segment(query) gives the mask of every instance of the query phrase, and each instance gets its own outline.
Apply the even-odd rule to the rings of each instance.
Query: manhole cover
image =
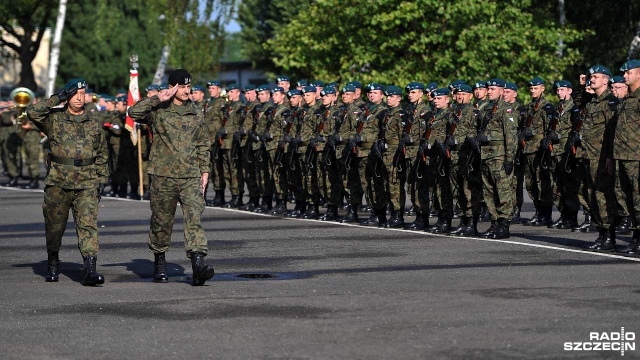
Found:
[[[271,279],[276,277],[275,275],[266,273],[258,273],[254,274],[240,274],[236,276],[240,278],[257,279]]]

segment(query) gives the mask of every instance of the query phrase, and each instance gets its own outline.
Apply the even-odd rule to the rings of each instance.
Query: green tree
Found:
[[[385,0],[376,1],[360,0],[337,1],[327,0],[316,0],[304,16],[297,17],[279,30],[266,46],[274,54],[273,60],[278,69],[293,76],[343,82],[355,79],[366,82],[373,81],[403,86],[410,81],[436,81],[443,85],[457,79],[472,81],[499,76],[522,85],[536,75],[551,79],[560,78],[566,68],[578,60],[581,54],[571,45],[585,35],[568,26],[559,29],[554,18],[537,16],[522,10],[531,7],[531,0],[496,1],[464,0],[449,2],[434,0],[401,1]],[[557,55],[558,40],[561,35],[565,45],[562,58]]]
[[[42,39],[47,27],[51,25],[51,22],[55,15],[55,10],[58,0],[21,0],[19,1],[4,1],[0,3],[0,28],[13,37],[14,40],[0,37],[0,46],[7,48],[14,52],[13,56],[17,56],[21,63],[20,78],[17,85],[26,87],[35,90],[37,87],[33,70],[32,63],[39,49]],[[10,52],[4,52],[3,53],[10,54]]]

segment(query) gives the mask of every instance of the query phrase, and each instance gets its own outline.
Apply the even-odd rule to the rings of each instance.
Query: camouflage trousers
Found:
[[[397,211],[403,209],[405,204],[400,204],[401,188],[401,176],[405,174],[399,174],[398,167],[393,160],[398,146],[390,146],[387,150],[382,153],[382,161],[373,154],[369,157],[370,175],[372,178],[372,190],[373,207],[378,210],[385,209],[388,205],[391,211]],[[400,167],[401,172],[406,172],[406,168]],[[404,158],[401,158],[398,163],[404,162]]]
[[[235,159],[230,149],[220,149],[217,161],[218,165],[217,170],[218,170],[217,179],[222,183],[219,183],[216,189],[219,190],[228,188],[233,196],[244,194],[244,185],[241,189],[239,186],[239,173],[237,165],[239,159]]]
[[[553,185],[554,203],[563,217],[574,217],[578,212],[580,207],[580,203],[578,198],[579,184],[577,177],[570,163],[571,159],[567,163],[567,154],[557,156],[553,156],[550,161],[549,166],[550,170],[553,175]]]
[[[342,186],[346,193],[347,202],[353,207],[361,206],[363,196],[367,185],[365,177],[364,178],[366,163],[366,158],[359,158],[355,156],[350,156],[349,158],[345,157],[338,159],[338,163],[340,171],[340,175],[342,176]]]
[[[284,169],[275,164],[274,159],[276,149],[267,151],[265,150],[261,152],[260,156],[255,158],[256,170],[259,174],[258,178],[259,182],[260,193],[271,202],[274,192],[277,200],[281,200],[285,198],[286,192],[286,184],[283,183],[283,176]]]
[[[541,209],[553,206],[553,189],[551,173],[548,167],[549,157],[543,158],[543,151],[538,151],[535,153],[531,153],[524,156],[525,161],[524,166],[525,185],[529,196],[532,200],[536,209]]]
[[[325,150],[321,154],[319,161],[319,165],[321,169],[322,178],[321,185],[321,192],[328,206],[338,206],[342,201],[344,194],[344,190],[342,176],[344,169],[342,171],[340,168],[339,162],[334,153],[329,152]]]
[[[494,158],[492,159],[483,159],[481,163],[481,168],[483,187],[483,198],[491,215],[491,220],[494,221],[501,219],[511,220],[513,210],[515,203],[515,197],[513,184],[514,178],[513,173],[508,176],[503,168],[504,161],[502,159]]]
[[[619,203],[625,204],[630,214],[633,227],[633,229],[640,230],[640,161],[634,161],[616,160],[616,182],[620,184],[621,191],[616,191],[616,196]]]
[[[470,158],[470,154],[461,154],[454,165],[455,169],[451,174],[452,178],[452,182],[457,189],[457,200],[463,216],[471,218],[478,217],[480,210],[480,203],[482,200],[482,185],[480,169],[480,161],[479,156],[474,155]]]
[[[322,174],[319,166],[319,162],[317,156],[318,152],[314,150],[310,150],[303,154],[302,155],[306,170],[305,177],[306,195],[306,199],[309,204],[318,205],[320,200],[320,190],[322,178]]]
[[[211,166],[210,179],[213,184],[213,188],[216,192],[225,190],[225,180],[224,165],[222,151],[219,146],[211,146],[210,150],[211,158]]]
[[[453,169],[451,161],[444,160],[440,163],[436,162],[436,165],[434,166],[436,179],[436,194],[439,206],[438,212],[438,216],[444,219],[452,219],[454,210],[454,200],[455,196],[454,192],[454,188],[452,180],[452,175]],[[453,177],[458,176],[455,173]]]
[[[521,209],[524,202],[524,189],[525,167],[525,160],[526,158],[524,154],[520,154],[519,159],[520,163],[516,165],[514,160],[514,182],[513,180],[515,194],[516,198],[516,202],[515,206]]]
[[[40,166],[39,163],[41,146],[40,142],[41,138],[39,131],[27,131],[23,139],[24,144],[25,156],[25,164],[27,167],[29,176],[36,179],[39,178],[39,170]]]
[[[430,177],[429,160],[427,156],[424,160],[421,156],[417,156],[412,162],[407,175],[407,180],[409,187],[410,200],[416,211],[429,211],[430,205],[430,187],[436,186],[434,182],[435,178]]]
[[[619,217],[630,217],[630,211],[627,204],[625,200],[625,194],[623,193],[623,189],[621,181],[621,177],[619,176],[620,172],[618,170],[618,162],[622,160],[616,160],[616,168],[615,185],[616,205]]]
[[[20,156],[20,149],[22,145],[22,139],[17,132],[10,132],[4,144],[5,159],[4,157],[3,161],[6,161],[5,166],[10,177],[14,178],[19,176],[19,162],[21,161]]]
[[[177,205],[180,202],[184,220],[184,231],[185,247],[188,258],[191,252],[196,252],[207,254],[208,250],[207,242],[201,222],[201,216],[205,207],[205,199],[200,190],[200,178],[175,178],[152,175],[150,193],[150,207],[152,212],[150,224],[149,241],[149,248],[152,253],[164,253],[169,249]]]
[[[240,151],[242,158],[242,169],[244,174],[243,177],[245,179],[250,197],[258,197],[260,194],[260,189],[258,184],[255,163],[255,153],[249,144],[248,146],[241,147]]]
[[[304,182],[305,176],[304,178],[305,171],[303,158],[303,154],[297,152],[287,153],[287,161],[284,165],[288,174],[287,173],[288,185],[289,189],[293,192],[296,201],[304,201],[306,194]]]
[[[592,186],[589,190],[588,200],[591,214],[596,225],[604,229],[608,229],[611,225],[615,226],[617,215],[615,191],[615,181],[614,174],[609,174],[607,169],[606,160],[599,160],[590,159],[585,174]]]
[[[98,191],[97,187],[88,189],[66,189],[54,186],[47,185],[44,190],[43,213],[45,222],[46,242],[47,250],[51,252],[58,252],[61,246],[61,242],[65,231],[69,215],[70,209],[74,219],[78,241],[78,246],[82,256],[93,256],[97,254],[99,250],[97,221],[98,211]]]

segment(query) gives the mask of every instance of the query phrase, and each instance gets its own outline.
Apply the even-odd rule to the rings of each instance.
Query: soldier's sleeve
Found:
[[[100,131],[100,143],[98,148],[98,152],[96,158],[96,170],[98,177],[99,183],[104,184],[108,183],[109,173],[109,169],[108,162],[109,154],[108,152],[106,136],[104,132]]]
[[[122,130],[123,124],[119,116],[115,115],[116,116],[113,115],[108,119],[111,124],[116,126],[107,127],[107,131],[112,135],[119,137],[122,135]]]
[[[209,173],[211,168],[210,159],[210,152],[211,144],[209,138],[209,134],[208,129],[204,121],[204,116],[201,112],[197,115],[200,125],[195,139],[196,152],[197,150],[198,165],[201,174],[205,173]]]
[[[44,122],[48,117],[52,107],[56,106],[60,103],[59,99],[56,95],[52,95],[48,100],[38,102],[29,106],[26,112],[28,119],[34,123],[42,132],[44,128]]]
[[[156,107],[162,103],[157,95],[155,95],[150,98],[146,98],[138,101],[134,105],[129,108],[128,112],[132,119],[137,122],[149,124],[152,124],[155,118],[151,112],[156,109]]]
[[[511,123],[506,113],[507,112],[503,112],[501,118],[502,125],[503,129],[502,128],[505,139],[505,161],[513,161],[517,150],[517,128],[516,124]],[[514,121],[520,116],[515,111],[512,113]]]

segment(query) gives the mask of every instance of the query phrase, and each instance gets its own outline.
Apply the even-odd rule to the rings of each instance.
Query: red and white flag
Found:
[[[134,146],[137,144],[137,133],[135,123],[128,113],[128,108],[137,102],[140,98],[140,93],[138,83],[138,71],[135,69],[130,69],[130,80],[128,92],[127,107],[127,113],[126,118],[125,127],[130,133],[132,142]]]

